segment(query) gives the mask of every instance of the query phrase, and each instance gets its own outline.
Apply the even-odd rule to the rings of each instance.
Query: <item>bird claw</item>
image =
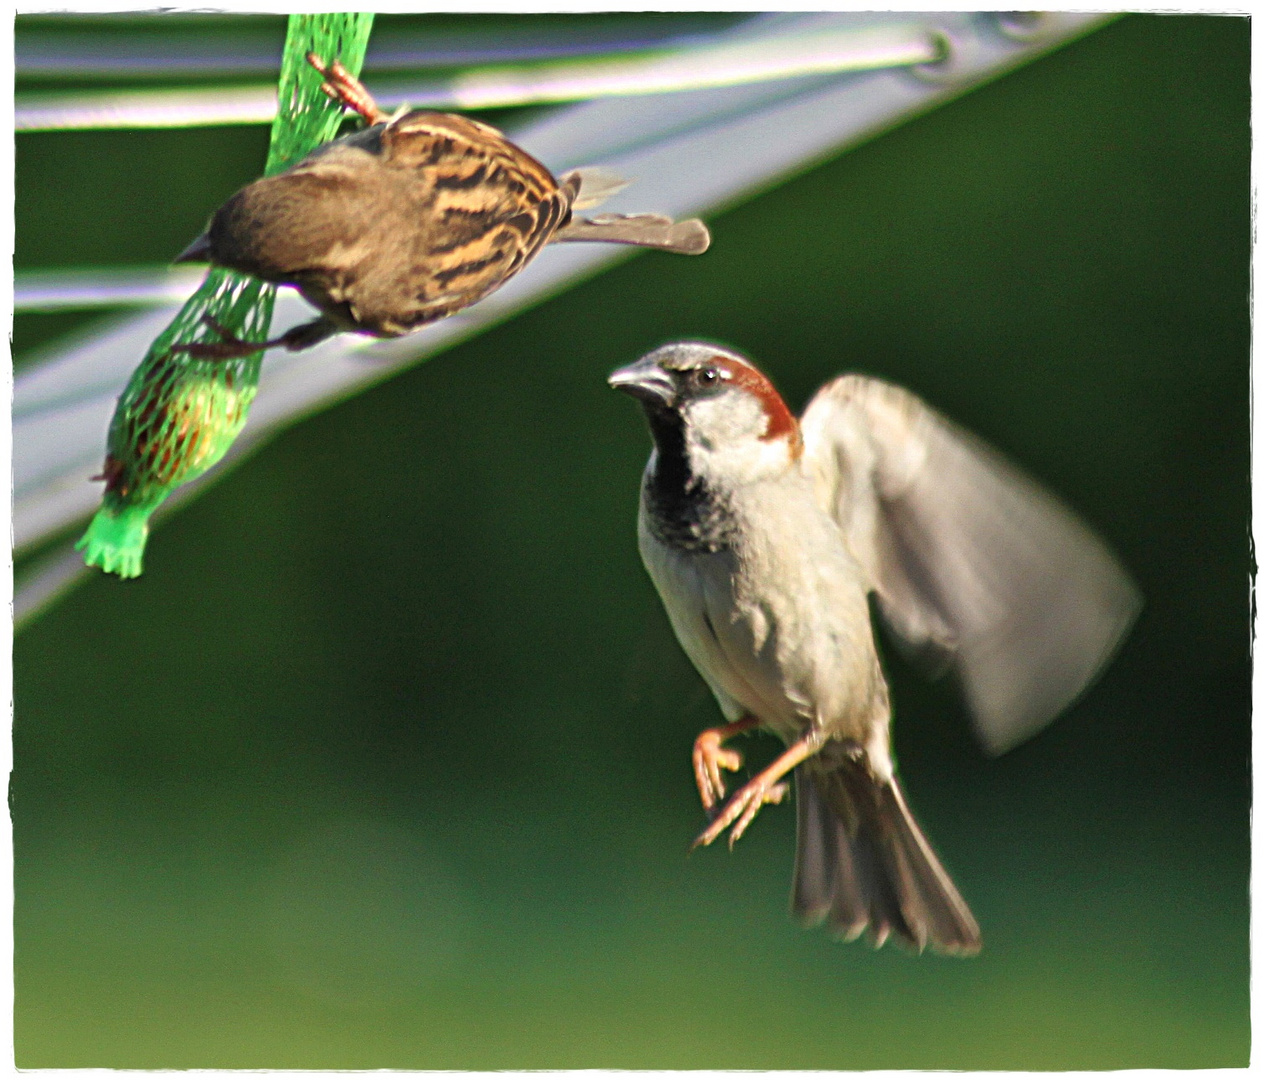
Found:
[[[732,825],[729,841],[730,851],[752,822],[762,806],[768,803],[779,803],[787,796],[789,788],[781,779],[808,758],[820,750],[827,738],[819,731],[814,729],[807,732],[785,750],[776,760],[737,791],[719,815],[694,841],[693,848],[709,845]],[[728,733],[755,725],[757,721],[751,715],[716,732],[721,738]]]
[[[788,793],[788,785],[783,782],[771,783],[758,776],[737,791],[719,816],[695,840],[692,847],[707,846],[717,839],[732,824],[729,836],[729,846],[731,851],[736,842],[744,833],[763,805],[770,803],[781,803]]]
[[[701,733],[695,741],[693,752],[693,762],[696,782],[703,806],[709,816],[714,816],[715,807],[726,793],[721,770],[736,771],[741,768],[743,760],[740,752],[722,747],[722,731],[713,729]]]
[[[204,313],[200,321],[222,339],[218,342],[198,342],[173,344],[169,351],[173,353],[183,352],[197,359],[220,360],[229,360],[251,355],[264,350],[278,343],[274,341],[252,342],[243,340],[227,329],[208,313]]]
[[[338,328],[331,322],[323,318],[294,327],[277,337],[260,341],[243,340],[225,327],[208,313],[204,313],[200,321],[221,338],[220,342],[200,342],[175,344],[170,347],[170,352],[183,352],[197,359],[227,360],[240,358],[283,345],[288,351],[297,351],[312,347],[338,332]]]
[[[308,52],[307,61],[324,79],[321,89],[326,95],[362,116],[371,127],[386,119],[386,115],[377,105],[373,97],[360,81],[347,70],[340,60],[335,59],[327,65],[313,52]]]
[[[173,353],[183,352],[197,359],[224,360],[233,359],[253,354],[263,348],[263,344],[244,341],[228,330],[208,313],[202,315],[201,322],[222,339],[217,342],[197,342],[172,344],[169,351]]]

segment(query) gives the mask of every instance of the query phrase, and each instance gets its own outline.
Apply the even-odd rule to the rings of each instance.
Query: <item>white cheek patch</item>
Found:
[[[694,472],[706,479],[734,484],[746,483],[778,472],[785,468],[789,459],[789,448],[785,438],[765,439],[769,418],[761,402],[748,394],[736,389],[691,401],[686,413],[687,449]]]
[[[731,389],[696,399],[687,406],[686,417],[689,429],[697,438],[700,445],[729,445],[737,442],[762,438],[767,429],[768,417],[761,404],[748,394]]]

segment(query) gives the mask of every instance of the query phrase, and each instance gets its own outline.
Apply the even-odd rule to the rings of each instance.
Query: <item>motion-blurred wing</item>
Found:
[[[815,478],[820,500],[838,522],[870,578],[885,619],[909,650],[957,670],[982,742],[991,753],[1001,753],[1033,735],[1081,693],[1113,654],[1140,608],[1140,594],[1111,552],[1070,510],[977,439],[939,415],[907,391],[875,379],[847,374],[824,386],[801,419],[806,464]]]

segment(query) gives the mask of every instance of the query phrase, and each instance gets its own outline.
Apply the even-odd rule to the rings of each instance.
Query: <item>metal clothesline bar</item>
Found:
[[[206,272],[202,267],[137,266],[133,267],[98,267],[43,271],[16,272],[14,278],[14,309],[15,313],[84,310],[99,308],[148,306],[183,302],[200,283]]]
[[[726,27],[712,14],[673,13],[664,21],[606,24],[515,23],[495,28],[376,29],[366,64],[372,71],[401,71],[562,59],[668,47],[712,40]],[[280,69],[284,29],[279,24],[274,33],[240,27],[230,37],[175,32],[119,37],[73,31],[21,30],[15,37],[14,64],[17,78],[66,79],[75,80],[204,76],[274,76]],[[718,17],[735,22],[750,18],[749,13]]]
[[[430,108],[471,109],[557,103],[616,96],[660,94],[794,78],[933,63],[945,56],[944,38],[921,23],[900,23],[884,26],[793,33],[751,41],[714,42],[645,55],[621,56],[540,65],[475,69],[446,80],[389,84],[366,80],[379,102],[389,109],[404,104]],[[179,127],[270,123],[276,108],[275,86],[270,86],[187,90],[104,91],[18,95],[15,104],[15,129],[26,132],[68,130]]]

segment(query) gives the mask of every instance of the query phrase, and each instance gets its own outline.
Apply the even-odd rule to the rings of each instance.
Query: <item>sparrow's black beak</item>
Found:
[[[211,246],[208,233],[204,233],[198,237],[179,255],[174,259],[174,263],[197,262],[211,262]]]
[[[663,407],[671,407],[676,401],[676,387],[672,376],[655,361],[645,357],[628,366],[618,369],[609,376],[608,383],[611,387],[627,392],[646,403]]]

